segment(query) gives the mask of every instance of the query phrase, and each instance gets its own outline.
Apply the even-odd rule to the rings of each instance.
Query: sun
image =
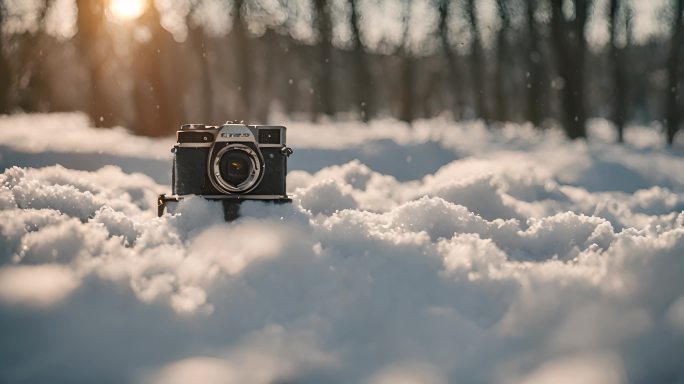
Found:
[[[109,0],[108,10],[113,18],[120,21],[130,21],[136,19],[142,15],[148,6],[148,0]]]

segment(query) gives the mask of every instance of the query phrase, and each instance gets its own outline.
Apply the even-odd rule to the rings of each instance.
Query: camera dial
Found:
[[[185,124],[181,125],[181,131],[194,130],[200,130],[205,129],[208,127],[204,124]]]

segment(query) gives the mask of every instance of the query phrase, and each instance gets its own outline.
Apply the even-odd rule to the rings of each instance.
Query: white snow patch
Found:
[[[442,119],[418,122],[413,129],[388,120],[365,125],[333,122],[327,127],[293,122],[289,136],[296,150],[287,183],[293,192],[293,204],[244,203],[240,220],[224,223],[221,204],[194,197],[180,203],[174,213],[156,218],[156,194],[169,190],[151,163],[170,168],[166,153],[171,141],[136,138],[122,131],[93,130],[77,115],[26,115],[0,118],[0,124],[25,127],[41,122],[45,129],[0,129],[3,171],[0,175],[0,324],[7,339],[0,348],[0,381],[9,383],[30,381],[175,383],[188,381],[258,383],[287,382],[445,383],[450,382],[535,383],[566,380],[603,383],[675,381],[684,379],[679,357],[684,350],[684,184],[682,154],[653,145],[615,145],[604,131],[593,142],[567,142],[556,131],[540,132],[511,124],[491,132],[478,122],[454,124]],[[55,136],[54,142],[39,137],[44,132],[73,124],[80,140]],[[100,144],[86,144],[103,154],[79,154],[81,142],[105,142],[116,139],[120,149]],[[395,151],[413,158],[411,163],[386,157]],[[306,166],[293,162],[299,155],[307,158]],[[92,165],[103,158],[112,164]],[[414,168],[433,163],[433,169]]]
[[[63,299],[78,286],[78,282],[74,277],[70,269],[59,265],[45,264],[41,265],[7,266],[0,268],[0,302],[11,304],[24,304],[40,306],[49,306]]]

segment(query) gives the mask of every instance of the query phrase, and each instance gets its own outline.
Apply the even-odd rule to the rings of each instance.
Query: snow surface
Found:
[[[0,382],[265,383],[643,383],[684,381],[684,184],[684,156],[664,149],[658,134],[645,127],[629,127],[626,146],[616,145],[608,122],[592,121],[592,142],[567,142],[557,130],[539,132],[528,126],[510,125],[491,131],[478,122],[454,124],[443,118],[417,122],[413,128],[391,120],[370,123],[289,124],[288,141],[295,149],[287,181],[295,202],[287,207],[245,203],[242,218],[232,223],[223,222],[220,206],[195,197],[180,204],[177,214],[156,218],[155,194],[168,191],[172,138],[156,140],[132,136],[122,129],[91,129],[82,114],[0,116],[0,330]]]

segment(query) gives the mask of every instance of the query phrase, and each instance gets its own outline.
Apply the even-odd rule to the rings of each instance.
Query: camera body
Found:
[[[286,188],[287,160],[292,151],[286,144],[286,126],[254,125],[228,122],[220,126],[210,126],[202,124],[184,124],[177,133],[177,142],[172,151],[174,155],[172,177],[172,193],[177,196],[190,195],[201,195],[208,198],[242,200],[247,199],[276,201],[287,199]]]

